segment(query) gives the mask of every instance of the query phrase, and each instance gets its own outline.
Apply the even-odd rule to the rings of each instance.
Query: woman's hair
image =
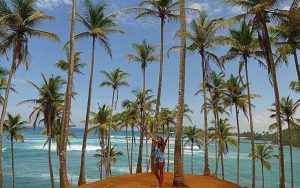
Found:
[[[161,142],[159,143],[157,143],[158,147],[162,150],[163,153],[164,151],[164,139],[162,137],[158,136],[157,138],[161,140]]]

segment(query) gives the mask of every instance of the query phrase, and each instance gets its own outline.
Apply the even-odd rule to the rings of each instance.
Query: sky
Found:
[[[62,72],[52,65],[61,58],[65,59],[65,53],[63,49],[64,44],[69,40],[71,8],[71,0],[40,0],[37,5],[37,9],[57,18],[53,21],[48,21],[42,24],[39,29],[56,33],[61,39],[62,43],[56,43],[47,40],[34,38],[30,39],[29,46],[30,53],[32,57],[29,70],[25,70],[25,67],[21,66],[13,79],[13,83],[18,92],[10,95],[8,108],[8,112],[15,114],[20,113],[26,121],[34,106],[33,104],[29,104],[17,106],[20,101],[37,97],[37,91],[25,81],[30,80],[34,82],[38,85],[42,85],[41,73],[45,74],[47,78],[53,75],[60,75],[66,78],[66,73]],[[125,35],[115,34],[110,35],[109,39],[112,47],[113,57],[111,60],[100,44],[97,45],[95,55],[95,67],[91,111],[97,110],[98,104],[111,104],[112,88],[100,88],[99,85],[104,79],[100,71],[111,71],[119,67],[131,75],[127,79],[131,87],[120,88],[118,111],[121,111],[120,102],[126,99],[134,99],[130,91],[142,88],[142,76],[139,64],[135,63],[130,64],[125,60],[124,56],[129,53],[134,53],[131,47],[131,43],[139,43],[144,39],[154,45],[158,45],[160,38],[160,25],[158,20],[150,18],[139,20],[135,20],[133,15],[121,15],[117,20],[120,28],[127,33]],[[258,132],[267,131],[268,126],[275,121],[269,118],[270,114],[268,110],[274,101],[273,90],[268,79],[267,71],[260,68],[256,62],[252,60],[249,64],[249,69],[252,93],[260,94],[260,98],[252,101],[256,107],[253,111],[254,129]],[[81,41],[77,41],[75,45],[76,50],[82,52],[82,61],[88,65],[83,69],[84,75],[75,75],[74,85],[75,90],[78,94],[72,105],[72,120],[77,127],[83,127],[82,121],[85,117],[87,100],[88,82],[91,58],[91,50],[92,42],[89,38]],[[185,126],[194,125],[203,128],[203,114],[200,113],[200,108],[203,102],[201,94],[195,98],[194,93],[199,89],[202,76],[201,71],[199,54],[187,54],[186,75],[186,94],[185,98],[186,102],[194,112],[192,115],[193,123],[185,122]],[[162,96],[161,102],[163,107],[173,108],[177,105],[178,97],[179,53],[174,52],[170,58],[165,57]],[[186,6],[208,11],[210,18],[221,17],[228,18],[244,11],[238,7],[230,6],[223,3],[218,0],[188,0]],[[296,79],[296,74],[293,60],[291,59],[288,67],[282,65],[278,70],[278,82],[281,96],[286,98],[289,94],[295,100],[299,97],[289,89],[289,82]],[[121,10],[125,8],[136,7],[140,0],[94,0],[94,2],[104,2],[108,4],[107,14]],[[158,80],[159,62],[154,62],[148,66],[146,71],[147,87],[153,91],[153,95],[156,96]],[[173,38],[174,33],[179,29],[179,24],[174,22],[168,23],[167,21],[165,35],[165,51],[171,47],[180,44],[178,40]],[[226,79],[232,74],[238,75],[238,60],[226,63]],[[241,113],[240,117],[241,131],[249,131],[249,122]],[[220,56],[224,55],[229,48],[225,46],[212,49],[210,50]],[[1,57],[1,65],[8,68],[10,64],[11,55],[9,52],[8,59]],[[79,14],[83,14],[85,10],[83,4],[83,0],[79,0],[77,10]],[[78,23],[76,25],[76,33],[84,31],[83,26]],[[281,8],[288,9],[288,2],[284,4],[277,5]],[[235,125],[235,113],[230,118],[232,125]],[[194,15],[188,15],[188,24],[192,18],[198,18]],[[224,29],[219,33],[225,35],[228,33]],[[217,67],[212,65],[213,70],[219,71]],[[156,51],[159,52],[159,46]]]

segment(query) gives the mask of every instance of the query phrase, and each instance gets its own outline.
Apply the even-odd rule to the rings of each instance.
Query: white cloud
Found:
[[[285,6],[281,9],[284,10],[290,10],[290,6]]]
[[[70,0],[40,0],[37,2],[37,6],[44,9],[52,9],[61,5],[62,4],[70,4],[73,2]]]
[[[205,11],[203,10],[207,11],[211,8],[210,7],[208,3],[193,3],[191,4],[187,7],[197,9],[201,11]]]

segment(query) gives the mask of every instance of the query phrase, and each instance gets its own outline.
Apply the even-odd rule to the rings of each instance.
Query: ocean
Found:
[[[34,132],[33,128],[21,133],[25,136],[25,143],[14,142],[15,161],[16,183],[16,188],[46,188],[50,187],[50,181],[48,165],[47,147],[43,147],[47,137],[40,135],[41,128],[37,128]],[[81,149],[83,129],[75,128],[70,129],[77,134],[78,139],[70,139],[71,146],[68,149],[67,157],[68,167],[68,176],[71,183],[76,187],[79,173]],[[91,134],[88,139],[86,158],[86,170],[87,180],[91,182],[99,180],[99,172],[97,164],[100,159],[93,157],[99,147],[99,141],[95,135]],[[126,146],[125,131],[112,133],[112,145],[116,145],[117,149],[123,152],[124,155],[118,159],[117,163],[112,165],[112,172],[113,176],[125,174],[129,173],[127,159]],[[250,149],[249,143],[242,143],[240,157],[240,184],[248,186],[251,185],[251,160],[248,156]],[[225,172],[225,178],[230,181],[236,182],[236,160],[237,156],[236,149],[230,145],[228,155],[224,158]],[[5,139],[3,148],[4,178],[4,188],[11,188],[11,157],[9,141]],[[274,188],[278,187],[279,178],[278,171],[278,159],[271,159],[272,167],[271,171],[265,170],[265,188]],[[203,174],[204,159],[202,148],[195,147],[194,156],[194,174]],[[300,148],[293,148],[294,170],[295,187],[300,187],[300,153]],[[59,165],[55,144],[52,144],[52,157],[55,181],[58,188],[59,182]],[[290,173],[289,148],[285,147],[286,187],[290,187]],[[184,158],[185,172],[190,174],[191,170],[191,154],[190,147],[186,146]],[[210,145],[209,150],[210,169],[214,173],[215,165],[214,145]],[[173,169],[174,138],[170,138],[170,169]],[[136,143],[134,146],[134,166],[133,170],[135,171],[139,141],[138,133],[136,131]],[[257,182],[257,188],[261,187],[261,170],[260,163],[257,162],[256,174]],[[143,170],[146,171],[145,152],[144,146],[143,163]],[[274,146],[276,154],[278,148]],[[149,154],[150,152],[150,143],[149,146]],[[167,156],[166,151],[164,156]],[[130,132],[127,134],[130,136]]]

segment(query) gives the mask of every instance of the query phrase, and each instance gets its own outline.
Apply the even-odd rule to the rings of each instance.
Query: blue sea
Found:
[[[49,171],[48,166],[47,149],[44,145],[46,137],[40,135],[41,128],[35,130],[31,129],[23,132],[25,139],[24,143],[14,142],[16,180],[17,188],[46,188],[50,187]],[[70,129],[77,134],[78,139],[70,139],[71,145],[68,149],[68,175],[69,179],[76,188],[80,165],[80,159],[83,129],[75,128]],[[86,170],[87,180],[91,182],[99,179],[99,172],[97,165],[98,159],[93,156],[99,148],[99,141],[95,135],[89,135],[88,142],[86,160]],[[123,157],[118,158],[117,163],[112,166],[112,174],[115,176],[128,173],[128,166],[126,148],[125,132],[114,132],[112,138],[112,143],[116,148],[124,153]],[[248,155],[251,146],[247,143],[242,143],[240,160],[241,164],[241,185],[251,185],[251,161]],[[236,149],[230,146],[228,155],[224,158],[225,170],[225,178],[232,182],[236,181]],[[4,188],[11,188],[11,162],[9,142],[5,139],[3,149],[4,171]],[[271,171],[265,170],[265,188],[274,188],[278,187],[278,161],[275,159],[271,159],[272,167]],[[295,188],[300,187],[300,158],[300,148],[294,148],[294,170]],[[195,146],[194,157],[194,174],[202,174],[203,170],[203,151]],[[59,185],[58,157],[56,153],[56,147],[53,143],[52,154],[53,166],[56,184]],[[185,152],[184,161],[186,173],[190,173],[191,155],[190,147],[186,146],[184,152]],[[285,146],[286,177],[287,187],[290,187],[289,158],[289,148]],[[210,166],[212,173],[215,168],[215,162],[214,145],[210,145],[209,152]],[[171,160],[170,169],[173,169],[174,138],[170,138],[170,158]],[[134,145],[134,171],[135,169],[139,140],[138,132],[136,135],[136,145]],[[257,187],[261,187],[261,168],[259,163],[257,163]],[[146,157],[144,152],[143,158],[144,168],[146,172]],[[278,152],[276,146],[274,151]],[[150,143],[149,148],[150,151]]]

